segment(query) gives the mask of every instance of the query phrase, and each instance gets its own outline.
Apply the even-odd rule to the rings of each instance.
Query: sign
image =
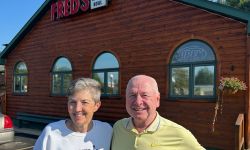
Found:
[[[56,2],[51,4],[51,20],[55,20],[63,18],[77,14],[81,12],[85,12],[89,10],[90,9],[94,9],[102,7],[107,6],[108,2],[107,0],[59,0]]]
[[[108,4],[107,0],[91,0],[91,9],[95,9],[101,7],[107,6],[107,2]]]

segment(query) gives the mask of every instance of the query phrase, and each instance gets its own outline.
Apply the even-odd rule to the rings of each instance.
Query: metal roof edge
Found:
[[[231,18],[247,23],[247,34],[250,35],[250,13],[245,11],[228,6],[224,5],[209,1],[205,0],[174,0],[174,1],[182,3],[196,7],[209,11],[215,13]]]

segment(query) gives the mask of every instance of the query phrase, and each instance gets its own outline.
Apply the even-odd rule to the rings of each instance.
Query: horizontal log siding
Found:
[[[13,118],[18,111],[39,114],[59,116],[67,116],[67,101],[66,97],[60,97],[50,96],[51,84],[51,78],[50,73],[54,60],[60,56],[65,56],[71,61],[73,68],[73,78],[83,77],[91,77],[92,66],[96,56],[103,51],[111,51],[116,55],[120,65],[120,84],[121,98],[102,99],[102,108],[96,113],[95,118],[110,121],[114,121],[124,117],[128,116],[125,109],[125,90],[128,80],[133,76],[137,74],[146,74],[155,78],[158,82],[161,95],[161,105],[159,109],[160,114],[188,128],[197,138],[202,145],[227,149],[232,149],[234,146],[234,131],[233,126],[238,114],[244,112],[244,93],[229,97],[224,97],[224,108],[222,116],[218,115],[215,132],[211,134],[211,123],[213,115],[215,103],[201,100],[187,100],[179,101],[169,100],[167,96],[168,92],[167,68],[170,56],[178,45],[186,40],[194,38],[205,40],[214,48],[218,62],[217,77],[222,76],[238,76],[241,80],[246,80],[246,25],[240,22],[195,8],[172,1],[160,0],[145,0],[129,1],[113,0],[111,4],[106,8],[98,10],[56,21],[50,21],[50,12],[49,10],[8,56],[6,65],[7,85],[7,111]],[[29,72],[28,91],[27,95],[19,96],[12,94],[13,76],[13,69],[15,64],[21,60],[25,61]],[[235,70],[231,71],[231,65],[234,65]]]

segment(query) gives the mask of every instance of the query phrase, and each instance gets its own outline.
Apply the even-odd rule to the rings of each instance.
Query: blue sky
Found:
[[[26,23],[40,7],[45,1],[46,0],[1,0],[0,11],[0,51],[1,51],[5,48],[2,44],[10,43],[10,42]]]

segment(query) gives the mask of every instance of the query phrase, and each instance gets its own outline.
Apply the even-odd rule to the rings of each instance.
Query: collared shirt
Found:
[[[125,118],[116,122],[113,128],[112,150],[205,150],[197,141],[190,131],[179,125],[171,121],[164,118],[157,114],[155,119],[149,127],[140,133],[136,130],[133,124],[132,118]]]
[[[150,126],[143,131],[143,133],[152,132],[150,133],[152,133],[156,131],[160,126],[160,122],[161,120],[159,114],[158,116],[158,112],[157,115],[155,119]],[[132,117],[128,118],[126,118],[128,119],[123,121],[123,126],[128,130],[137,134],[143,134],[141,133],[140,133],[135,129],[132,119]]]

